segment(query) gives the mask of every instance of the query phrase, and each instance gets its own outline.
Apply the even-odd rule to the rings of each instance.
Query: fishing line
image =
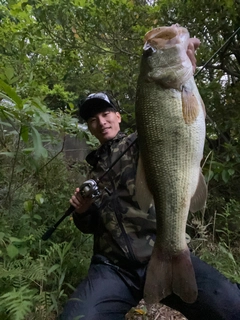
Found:
[[[201,73],[203,69],[207,67],[207,66],[220,51],[228,44],[229,44],[233,37],[237,34],[240,29],[240,27],[238,27],[232,34],[224,43],[209,59],[201,68],[196,74],[195,72],[194,78],[195,78]],[[206,114],[206,118],[215,126],[215,128],[220,136],[224,139],[224,141],[228,143],[229,141],[225,135],[219,130],[216,123],[207,115]]]
[[[238,27],[238,29],[233,32],[233,33],[225,42],[210,58],[201,68],[197,73],[195,73],[194,77],[196,77],[200,74],[203,69],[207,67],[207,66],[218,53],[228,44],[228,41],[230,44],[230,40],[237,34],[240,29],[240,27]]]

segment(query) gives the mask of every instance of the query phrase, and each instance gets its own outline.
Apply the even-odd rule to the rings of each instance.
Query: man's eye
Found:
[[[88,121],[91,123],[93,123],[96,119],[97,118],[92,118]]]
[[[108,111],[104,112],[104,116],[105,116],[107,115],[111,112]]]

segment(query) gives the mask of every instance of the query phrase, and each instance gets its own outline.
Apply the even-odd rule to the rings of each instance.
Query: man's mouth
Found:
[[[111,127],[108,127],[101,130],[101,132],[102,134],[107,133],[110,128]]]

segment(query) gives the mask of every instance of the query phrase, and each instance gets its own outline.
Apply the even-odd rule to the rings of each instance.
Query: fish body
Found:
[[[153,303],[158,302],[172,293],[177,294],[184,301],[190,303],[196,301],[198,289],[188,247],[185,238],[186,224],[189,210],[194,212],[204,207],[207,194],[206,185],[201,172],[200,163],[202,158],[205,138],[205,108],[193,77],[192,65],[186,53],[189,36],[187,29],[174,25],[173,26],[154,29],[146,34],[144,50],[141,63],[137,87],[135,110],[141,161],[144,170],[147,186],[153,197],[156,211],[157,229],[156,240],[148,267],[144,293],[144,297],[147,303]],[[141,195],[140,206],[148,208],[150,200]]]

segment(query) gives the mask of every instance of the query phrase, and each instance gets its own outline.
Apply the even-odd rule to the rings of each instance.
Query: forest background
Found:
[[[75,189],[86,177],[87,166],[84,160],[77,162],[65,158],[62,146],[57,153],[54,147],[69,134],[85,140],[90,149],[98,145],[77,119],[77,105],[89,92],[108,91],[118,104],[123,117],[122,130],[128,133],[135,130],[134,105],[136,86],[144,34],[154,27],[176,23],[188,28],[191,35],[199,38],[202,43],[196,54],[199,73],[195,79],[207,109],[207,136],[204,154],[203,169],[209,191],[207,206],[205,210],[189,216],[188,232],[191,237],[190,246],[197,255],[217,268],[233,281],[240,281],[240,260],[239,256],[240,232],[240,141],[240,32],[236,33],[203,70],[200,69],[240,26],[240,0],[215,0],[211,1],[177,0],[148,1],[142,0],[20,0],[0,0],[0,216],[0,319],[55,319],[72,290],[86,274],[91,255],[92,236],[82,234],[74,225],[70,217],[63,221],[48,241],[40,240],[43,233],[61,217],[69,205],[69,199]]]

